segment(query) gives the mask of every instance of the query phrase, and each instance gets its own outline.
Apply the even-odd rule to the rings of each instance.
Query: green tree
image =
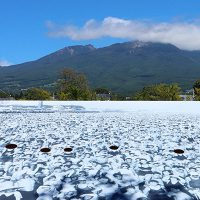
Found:
[[[159,101],[172,101],[181,100],[180,96],[181,90],[181,88],[176,84],[156,84],[158,85],[147,86],[149,87],[144,87],[142,91],[136,94],[133,98],[135,100],[142,100]]]
[[[10,96],[8,93],[0,89],[0,98],[9,98]]]
[[[24,94],[23,93],[21,90],[20,92],[16,93],[13,95],[16,100],[24,99],[23,98]]]
[[[25,93],[23,97],[23,99],[30,100],[50,100],[51,98],[51,96],[49,92],[40,88],[31,88],[29,89],[25,92]]]
[[[58,99],[63,100],[88,100],[92,98],[91,96],[92,96],[88,86],[87,80],[84,74],[79,73],[71,69],[65,68],[60,74],[60,78],[57,82],[58,95]]]
[[[200,101],[200,80],[198,80],[194,83],[193,87],[195,96],[195,100],[198,101]]]
[[[200,80],[198,80],[194,83],[193,88],[200,88]]]

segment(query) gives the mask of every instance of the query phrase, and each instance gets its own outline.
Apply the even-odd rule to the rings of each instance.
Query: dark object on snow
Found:
[[[49,148],[43,148],[39,151],[46,153],[50,152],[52,150]]]
[[[71,147],[67,147],[63,150],[66,152],[71,152],[72,150],[72,148]]]
[[[120,147],[113,145],[111,145],[110,148],[112,150],[116,150]]]
[[[15,144],[7,144],[5,147],[8,149],[14,149],[18,146]]]
[[[181,149],[176,149],[173,151],[177,154],[183,154],[185,152]]]

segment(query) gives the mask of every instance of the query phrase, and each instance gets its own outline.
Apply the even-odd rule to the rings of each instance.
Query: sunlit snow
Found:
[[[118,200],[122,199],[141,200],[147,199],[151,200],[168,199],[184,200],[191,199],[200,199],[200,111],[198,102],[183,103],[161,102],[63,102],[13,102],[1,102],[0,109],[0,200],[9,199],[43,200],[54,199],[90,199],[95,200],[99,199]]]

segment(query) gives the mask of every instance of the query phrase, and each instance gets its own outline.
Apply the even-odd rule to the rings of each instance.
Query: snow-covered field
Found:
[[[31,109],[38,109],[38,102],[17,102],[2,102],[2,111],[9,106],[9,112],[0,112],[0,200],[9,199],[41,200],[58,199],[111,199],[115,200],[126,199],[147,199],[151,200],[168,199],[184,200],[189,199],[200,199],[200,111],[198,103],[191,102],[190,106],[168,102],[143,102],[139,103],[125,102],[87,102],[83,103],[79,102],[44,102],[45,105],[50,104],[55,106],[52,112],[47,113],[42,111],[33,113],[29,112],[13,112],[15,105],[36,106]],[[85,111],[100,111],[98,112],[69,112],[58,109],[61,104],[85,106]],[[16,144],[17,148],[11,150],[4,147],[8,144]],[[47,146],[51,151],[45,154],[39,150]],[[174,153],[175,149],[184,150],[182,154]],[[67,147],[71,147],[71,152],[63,151]],[[116,149],[109,149],[112,145]]]

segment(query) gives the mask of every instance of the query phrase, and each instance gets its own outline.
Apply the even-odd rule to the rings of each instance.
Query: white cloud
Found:
[[[13,63],[10,62],[6,60],[2,59],[0,59],[0,66],[3,67],[9,66],[13,64]]]
[[[118,18],[110,17],[106,17],[103,21],[99,22],[93,19],[87,21],[83,27],[79,27],[72,25],[60,26],[56,25],[51,22],[47,24],[49,31],[48,35],[52,37],[67,37],[73,40],[87,40],[96,39],[104,37],[111,37],[116,38],[154,42],[171,43],[182,49],[193,50],[200,50],[200,25],[198,21],[194,22],[166,22],[154,23],[149,21],[133,20],[126,20]]]

